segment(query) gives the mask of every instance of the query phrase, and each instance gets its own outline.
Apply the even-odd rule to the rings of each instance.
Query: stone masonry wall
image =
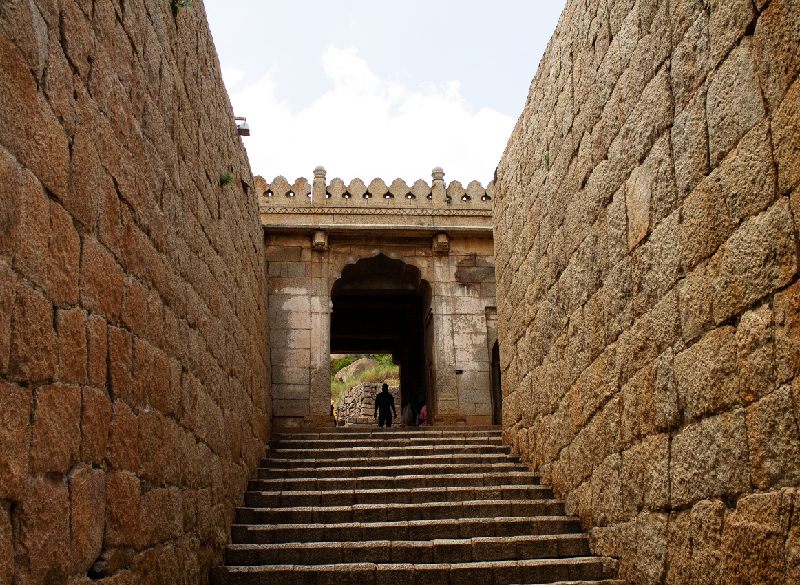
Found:
[[[271,426],[264,247],[252,177],[222,80],[202,1],[173,14],[169,0],[4,0],[0,5],[0,584],[89,583],[88,577],[112,576],[107,583],[203,583],[227,541],[234,510],[260,457]],[[237,180],[221,187],[220,173],[231,172]]]
[[[800,583],[800,283],[798,279],[798,226],[800,206],[800,3],[790,0],[569,0],[531,86],[529,97],[497,171],[494,214],[505,435],[591,531],[594,552],[619,557],[623,578],[640,584]]]
[[[338,427],[348,424],[358,424],[377,425],[377,421],[374,417],[376,395],[382,392],[382,383],[378,382],[373,383],[369,382],[360,384],[349,389],[340,399],[336,405],[336,418]],[[399,386],[389,386],[389,392],[393,397],[398,416],[393,421],[396,427],[400,425],[401,417],[401,399]]]

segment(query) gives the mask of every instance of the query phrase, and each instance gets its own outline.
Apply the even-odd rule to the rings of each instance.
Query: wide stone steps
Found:
[[[411,489],[429,487],[467,487],[498,486],[506,484],[519,485],[535,484],[538,480],[537,476],[527,471],[514,472],[468,473],[445,475],[368,476],[348,477],[308,478],[279,478],[252,480],[249,484],[249,490],[263,491],[270,490],[381,490],[403,488]]]
[[[579,557],[590,555],[588,540],[585,534],[491,537],[478,537],[466,539],[445,539],[422,541],[385,540],[360,542],[323,542],[267,544],[234,544],[227,549],[227,563],[236,565],[291,564],[303,564],[307,565],[353,563],[368,558],[377,563],[398,563],[429,564],[504,561],[510,560]]]
[[[390,439],[394,438],[407,439],[422,437],[426,438],[453,437],[457,438],[484,437],[496,438],[501,436],[497,427],[457,427],[439,426],[435,427],[409,427],[405,428],[397,427],[380,429],[375,427],[367,428],[340,427],[303,431],[281,432],[272,435],[271,440],[288,441],[314,439],[345,439],[368,440],[372,438],[383,438]]]
[[[472,500],[535,500],[553,498],[552,490],[546,486],[534,485],[503,485],[501,486],[412,488],[403,488],[372,490],[251,491],[245,494],[245,505],[251,507],[350,506],[360,504],[373,504],[377,503],[396,504],[439,502],[462,502]]]
[[[380,458],[435,456],[460,455],[473,455],[483,454],[507,457],[510,451],[507,446],[499,445],[476,445],[455,444],[442,446],[432,445],[412,445],[374,446],[366,447],[356,446],[317,448],[275,448],[270,451],[270,460],[295,459],[335,460],[361,458],[366,456]]]
[[[388,584],[449,585],[500,585],[557,583],[563,585],[624,585],[623,581],[603,579],[610,571],[605,560],[592,557],[579,557],[566,559],[536,559],[521,561],[508,561],[444,564],[381,564],[364,562],[321,565],[268,565],[228,567],[224,582],[233,585],[279,584],[284,585],[384,585]]]
[[[432,437],[423,436],[411,438],[406,437],[392,438],[386,438],[378,437],[369,439],[347,438],[317,439],[310,438],[306,439],[292,439],[292,449],[312,449],[320,451],[339,448],[380,448],[403,447],[423,447],[434,446],[438,447],[451,446],[495,446],[504,447],[501,437],[487,436],[463,437]],[[274,449],[286,444],[284,440],[279,440],[272,438],[269,443],[270,448]]]
[[[236,544],[272,544],[284,542],[354,542],[378,540],[424,540],[535,535],[572,534],[581,530],[577,519],[560,516],[550,517],[506,517],[374,522],[359,522],[331,524],[321,523],[280,524],[272,525],[248,525],[236,524],[232,526],[232,541]]]
[[[283,456],[261,462],[261,467],[265,469],[280,468],[290,469],[349,468],[382,468],[391,467],[396,468],[420,465],[421,456],[412,456],[400,455],[388,456],[381,454],[370,456],[366,453],[360,456],[349,456],[336,459],[317,459],[307,458],[290,459]],[[501,464],[505,467],[513,463],[514,459],[505,454],[500,453],[492,454],[466,454],[441,454],[424,456],[425,465],[432,466],[455,465],[488,465]],[[518,469],[525,469],[523,465]]]
[[[564,516],[564,504],[502,444],[498,429],[424,429],[382,430],[366,427],[279,434],[272,437],[269,450],[245,497],[245,506],[236,510],[235,524],[231,528],[232,543],[226,551],[226,566],[212,571],[213,584],[257,584],[304,585],[308,584],[431,585],[511,585],[527,583],[568,583],[618,585],[615,560],[590,556],[589,542],[577,518]]]
[[[396,477],[400,476],[443,475],[472,473],[511,472],[515,471],[522,472],[526,469],[524,465],[512,462],[487,462],[447,463],[438,461],[434,463],[424,463],[393,465],[382,463],[372,466],[344,466],[340,467],[327,465],[316,467],[299,467],[295,468],[275,467],[260,468],[257,473],[260,479],[336,478],[354,478],[366,475],[371,476]]]
[[[237,523],[287,523],[291,524],[308,523],[392,522],[399,521],[508,517],[553,516],[565,514],[563,503],[553,500],[535,500],[531,501],[509,500],[422,503],[402,504],[398,503],[386,504],[361,504],[341,506],[293,507],[281,508],[238,508],[236,516]]]

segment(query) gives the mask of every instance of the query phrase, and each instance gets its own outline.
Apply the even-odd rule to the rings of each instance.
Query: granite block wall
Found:
[[[261,456],[270,429],[269,366],[264,247],[252,177],[222,80],[202,1],[174,12],[169,0],[4,0],[0,5],[0,584],[85,583],[104,577],[108,583],[203,583],[227,542],[234,509]],[[221,172],[231,172],[237,180],[223,187],[219,183]]]
[[[494,219],[505,437],[545,479],[590,532],[594,553],[620,557],[620,576],[636,584],[800,583],[800,431],[800,283],[798,279],[798,225],[800,210],[800,4],[791,0],[569,0],[530,88],[528,99],[497,170]]]

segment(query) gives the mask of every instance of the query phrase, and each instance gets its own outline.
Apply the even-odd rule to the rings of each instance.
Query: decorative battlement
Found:
[[[419,179],[410,186],[404,181],[396,178],[389,186],[382,179],[374,179],[367,185],[363,180],[356,178],[347,185],[338,177],[327,183],[325,170],[322,166],[315,168],[313,183],[304,178],[298,178],[292,185],[281,175],[269,184],[260,175],[254,179],[262,224],[267,233],[309,233],[312,238],[312,250],[328,250],[328,235],[338,236],[369,232],[375,235],[390,232],[396,236],[438,236],[443,242],[434,241],[432,246],[435,253],[446,253],[450,235],[467,233],[491,235],[494,184],[490,182],[485,190],[478,181],[471,181],[465,189],[459,181],[453,181],[446,185],[444,181],[444,172],[439,166],[432,170],[432,186]]]
[[[325,168],[318,166],[314,171],[313,184],[301,176],[292,185],[282,176],[277,176],[271,184],[262,177],[256,176],[255,183],[261,213],[285,213],[288,208],[334,208],[361,208],[406,209],[411,208],[453,210],[480,210],[492,212],[494,184],[490,182],[485,189],[479,181],[472,181],[465,187],[457,180],[445,185],[444,172],[439,166],[432,170],[432,186],[420,178],[410,186],[402,179],[395,179],[389,186],[380,178],[373,179],[368,185],[359,178],[353,179],[347,186],[341,178],[335,178],[327,184]]]

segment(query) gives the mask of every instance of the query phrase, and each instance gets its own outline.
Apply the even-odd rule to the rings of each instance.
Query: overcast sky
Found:
[[[409,184],[421,177],[430,183],[430,170],[438,165],[444,168],[448,180],[489,182],[524,105],[528,89],[564,5],[564,1],[520,0],[414,0],[392,1],[370,0],[204,0],[228,91],[236,114],[247,117],[252,136],[244,139],[253,172],[270,180],[281,174],[292,182],[300,175],[312,179],[314,167],[320,164],[328,170],[328,181],[337,176],[345,180],[382,178],[388,183],[399,176]]]

